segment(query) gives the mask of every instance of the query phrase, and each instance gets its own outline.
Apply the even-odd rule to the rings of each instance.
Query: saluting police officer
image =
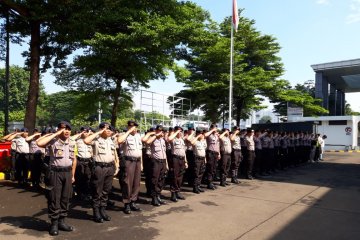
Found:
[[[216,173],[217,165],[217,161],[221,159],[220,153],[220,149],[219,136],[217,130],[216,124],[212,124],[209,131],[204,134],[205,137],[207,141],[207,153],[206,158],[207,160],[206,169],[208,189],[215,190],[216,187],[214,186],[213,181]]]
[[[41,135],[41,133],[36,129],[34,129],[34,133],[30,136],[26,138],[26,141],[29,142],[29,149],[30,157],[29,155],[30,163],[31,178],[32,186],[35,188],[40,188],[41,169],[42,165],[42,158],[45,152],[44,148],[39,148],[36,142],[36,141]]]
[[[230,138],[232,145],[232,153],[231,172],[231,182],[237,184],[239,183],[238,176],[238,171],[240,164],[242,160],[241,145],[240,132],[240,128],[236,126],[235,128],[234,126],[234,130],[230,137]]]
[[[191,144],[193,145],[194,157],[195,158],[194,175],[195,175],[194,182],[193,192],[197,194],[198,194],[205,191],[201,188],[201,183],[203,175],[205,171],[206,165],[205,167],[206,161],[206,152],[207,144],[204,136],[201,131],[196,131],[196,135],[195,137],[191,136]],[[195,131],[190,135],[194,135]]]
[[[247,166],[246,173],[246,178],[252,180],[253,178],[252,174],[253,172],[253,168],[255,156],[255,145],[253,137],[254,135],[254,130],[250,129],[248,129],[245,138],[245,142],[247,147],[246,160],[246,168]]]
[[[140,135],[137,131],[138,124],[134,121],[127,121],[128,131],[118,137],[118,143],[122,144],[124,153],[125,165],[124,173],[122,176],[121,181],[122,197],[124,204],[124,213],[129,214],[133,211],[142,211],[135,203],[138,197],[139,192],[140,188],[142,156],[142,143]]]
[[[186,148],[182,133],[183,129],[177,125],[174,129],[174,133],[171,134],[168,138],[169,143],[171,143],[172,149],[172,160],[170,165],[169,163],[170,170],[173,171],[170,188],[171,192],[171,201],[176,202],[180,199],[181,200],[185,200],[185,197],[180,194],[183,177],[187,164],[186,155],[186,151],[185,153]]]
[[[14,140],[16,152],[15,166],[16,176],[16,180],[18,180],[19,185],[22,186],[26,186],[28,181],[29,165],[29,145],[26,139],[28,136],[28,129],[26,128],[22,128],[19,132],[13,135],[8,138],[8,142]]]
[[[108,123],[102,122],[99,126],[99,131],[89,136],[84,139],[84,143],[92,146],[93,148],[94,168],[92,174],[91,181],[93,208],[94,221],[101,224],[103,220],[110,221],[111,217],[107,214],[105,210],[107,206],[108,196],[112,188],[113,177],[117,170],[117,164],[119,164],[115,162],[117,159],[116,154],[116,148],[112,139],[111,138],[112,132]]]
[[[232,153],[231,141],[229,135],[230,134],[228,129],[223,129],[223,132],[219,137],[221,145],[221,175],[220,186],[225,187],[227,183],[226,182],[226,181],[230,167],[231,161],[231,151]]]
[[[155,131],[155,133],[150,136],[145,142],[150,145],[151,150],[152,166],[152,179],[151,190],[152,200],[151,204],[155,206],[160,206],[161,204],[165,204],[160,195],[163,188],[165,179],[165,175],[168,169],[167,161],[166,156],[166,145],[163,132],[163,129],[161,125],[157,125]]]
[[[84,126],[80,128],[80,134],[76,140],[77,150],[77,165],[75,177],[76,181],[76,191],[80,199],[85,200],[90,200],[90,187],[91,171],[91,167],[93,163],[92,157],[93,151],[92,146],[85,144],[84,139],[89,136],[90,131],[88,127]]]
[[[59,230],[68,231],[73,231],[73,227],[66,224],[65,219],[68,214],[69,201],[72,194],[72,184],[75,180],[76,160],[74,152],[75,152],[75,142],[70,140],[71,126],[68,122],[63,121],[58,124],[58,131],[55,133],[38,139],[37,143],[39,147],[47,147],[49,151],[49,168],[45,177],[45,181],[46,185],[48,202],[48,211],[51,222],[51,226],[49,231],[50,235],[54,236],[59,234]]]

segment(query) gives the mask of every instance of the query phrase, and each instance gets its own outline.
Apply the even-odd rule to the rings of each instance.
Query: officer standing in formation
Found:
[[[84,126],[80,128],[80,133],[77,137],[75,136],[77,148],[77,165],[75,177],[76,179],[76,192],[80,199],[85,200],[90,200],[90,189],[91,169],[93,162],[93,149],[91,145],[85,144],[84,139],[88,137],[90,133],[90,129]]]
[[[193,192],[197,194],[198,194],[205,191],[201,188],[201,183],[203,175],[205,171],[206,165],[206,152],[207,144],[204,136],[201,131],[196,131],[196,137],[192,137],[191,143],[193,147],[194,159],[194,181]]]
[[[254,130],[248,129],[245,138],[245,142],[247,151],[246,156],[246,175],[247,179],[253,179],[252,172],[253,172],[253,168],[255,156],[255,149],[254,134]]]
[[[171,189],[171,201],[176,202],[180,199],[181,200],[185,200],[185,197],[180,194],[183,177],[187,165],[186,154],[186,146],[182,134],[184,130],[180,127],[176,126],[173,133],[168,137],[168,142],[171,143],[172,148],[171,157],[171,162],[169,165],[171,172],[172,170]]]
[[[166,152],[166,143],[164,138],[163,129],[162,125],[158,125],[155,130],[155,133],[151,134],[149,138],[145,142],[150,145],[151,152],[152,170],[151,194],[152,198],[152,205],[159,206],[166,203],[161,198],[161,192],[163,188],[165,180],[165,175],[169,168],[168,167]]]
[[[29,142],[29,150],[30,156],[29,154],[30,164],[31,178],[32,186],[36,188],[40,188],[41,169],[42,165],[42,158],[45,152],[45,148],[41,148],[37,145],[36,140],[40,138],[41,134],[37,129],[34,129],[34,134],[26,138],[26,141]]]
[[[216,186],[212,183],[216,175],[217,163],[217,161],[221,159],[220,153],[220,149],[219,136],[216,125],[212,124],[209,131],[205,133],[205,137],[207,141],[207,151],[206,160],[207,158],[206,170],[208,189],[215,190]]]
[[[241,145],[240,132],[240,128],[238,127],[234,127],[234,131],[231,135],[230,139],[232,144],[232,153],[231,172],[231,182],[237,184],[239,183],[238,177],[239,167],[242,160]]]
[[[223,129],[223,132],[219,137],[221,145],[221,173],[220,186],[225,187],[227,184],[226,180],[230,169],[231,161],[231,155],[232,149],[231,142],[228,129]]]
[[[59,230],[68,231],[73,231],[73,227],[66,224],[65,219],[68,214],[69,201],[72,193],[72,184],[75,180],[76,161],[75,154],[75,142],[70,140],[71,126],[68,122],[63,121],[58,124],[58,131],[55,133],[38,139],[37,144],[40,147],[48,148],[50,156],[49,168],[47,172],[45,181],[46,185],[48,202],[48,213],[51,220],[51,226],[49,232],[52,236],[58,235]]]
[[[94,221],[101,224],[104,220],[109,222],[112,218],[107,214],[105,210],[107,206],[108,196],[112,188],[113,177],[117,170],[118,163],[114,162],[117,160],[116,154],[116,148],[111,138],[112,132],[108,123],[104,122],[99,124],[99,131],[89,136],[84,139],[84,143],[92,146],[93,148],[94,167],[91,180],[92,193],[93,209]]]
[[[124,153],[125,165],[125,172],[122,176],[121,183],[122,194],[122,198],[124,203],[124,213],[129,214],[133,211],[142,211],[135,203],[138,197],[140,189],[141,172],[142,168],[141,166],[142,162],[142,141],[140,135],[137,131],[138,124],[133,121],[128,121],[128,131],[118,137],[118,143],[122,144]]]

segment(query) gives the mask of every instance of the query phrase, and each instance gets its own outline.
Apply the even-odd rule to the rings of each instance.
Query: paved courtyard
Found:
[[[360,233],[360,153],[326,153],[324,162],[310,164],[280,172],[270,177],[254,180],[242,180],[241,185],[231,185],[225,188],[220,187],[214,191],[208,191],[199,195],[193,194],[190,188],[184,188],[187,199],[176,203],[171,202],[158,208],[152,207],[149,203],[149,199],[142,195],[139,202],[144,211],[130,215],[124,215],[117,181],[114,181],[115,191],[112,197],[116,205],[108,211],[112,217],[112,221],[99,224],[92,221],[92,211],[90,206],[77,201],[72,202],[68,222],[77,229],[71,233],[61,232],[57,239],[135,239],[148,240],[152,239],[177,240],[202,240],[271,239],[295,240],[300,239],[359,239]],[[17,187],[14,183],[7,181],[0,181],[0,240],[27,239],[53,239],[48,234],[49,221],[47,217],[46,201],[43,193],[26,190]],[[168,198],[170,193],[166,190],[163,195]]]

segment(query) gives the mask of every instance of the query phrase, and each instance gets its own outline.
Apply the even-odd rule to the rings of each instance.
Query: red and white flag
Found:
[[[237,0],[233,0],[233,7],[232,22],[234,30],[237,31],[239,23],[238,9],[237,6]]]

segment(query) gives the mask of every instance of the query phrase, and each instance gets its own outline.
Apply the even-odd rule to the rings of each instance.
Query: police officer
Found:
[[[84,143],[92,146],[93,148],[94,168],[92,173],[91,182],[92,193],[93,209],[94,221],[101,224],[104,220],[109,222],[112,218],[107,214],[105,210],[107,205],[108,200],[108,196],[112,188],[113,177],[117,169],[117,164],[119,163],[114,162],[117,160],[116,153],[116,148],[111,138],[112,132],[108,123],[104,122],[99,124],[99,131],[89,136],[84,139]]]
[[[195,158],[193,149],[193,145],[191,143],[192,139],[195,135],[195,133],[194,128],[190,127],[189,127],[187,132],[186,135],[184,133],[184,139],[186,146],[186,158],[188,163],[188,167],[186,171],[187,181],[189,185],[194,187],[195,186],[194,183],[196,175],[195,164]]]
[[[36,140],[40,138],[41,134],[37,129],[34,129],[34,133],[30,136],[26,138],[26,141],[29,142],[29,150],[30,156],[29,154],[30,164],[31,176],[32,186],[35,188],[40,188],[41,169],[42,165],[42,158],[45,152],[45,148],[41,148],[37,145]]]
[[[76,192],[80,199],[85,200],[90,200],[90,185],[91,173],[91,169],[93,162],[92,156],[93,152],[92,146],[85,144],[84,139],[89,136],[90,131],[88,127],[84,126],[80,128],[80,133],[76,140],[77,152],[77,166],[75,176]]]
[[[149,139],[149,137],[154,134],[155,134],[154,128],[150,128],[142,139],[143,145],[146,147],[143,147],[143,169],[145,177],[146,196],[151,197],[151,192],[152,186],[151,188],[152,182],[152,165],[151,150],[150,145],[145,142]]]
[[[166,145],[163,132],[163,129],[161,125],[157,125],[155,131],[155,133],[150,136],[145,142],[150,145],[151,152],[152,166],[152,179],[151,190],[152,200],[151,204],[155,206],[159,206],[165,203],[161,198],[160,195],[163,188],[165,179],[165,175],[168,169],[167,161],[166,156]]]
[[[17,134],[19,131],[20,133],[20,129],[16,128],[14,132],[7,135],[1,138],[3,139],[0,140],[6,141],[10,141],[11,143],[11,151],[10,153],[12,166],[11,167],[11,173],[10,171],[11,176],[11,180],[13,181],[17,180],[16,177],[16,167],[15,169],[16,157],[17,154],[16,149],[16,144],[15,140],[17,136],[13,136],[16,137],[11,140],[9,140],[10,137]]]
[[[183,130],[180,126],[176,126],[173,133],[168,137],[168,141],[171,143],[172,149],[172,160],[170,165],[169,163],[170,171],[173,172],[170,189],[171,191],[171,201],[176,202],[180,199],[181,200],[185,200],[185,198],[180,192],[184,173],[187,165],[186,154],[186,146],[182,134]]]
[[[215,187],[213,183],[214,178],[216,173],[217,165],[217,161],[221,159],[220,152],[220,148],[219,135],[217,131],[217,128],[215,124],[212,124],[209,131],[205,133],[205,137],[207,141],[207,154],[206,156],[207,162],[206,166],[208,189],[215,190]]]
[[[17,179],[20,186],[24,186],[26,185],[28,181],[29,165],[29,145],[26,139],[28,136],[28,129],[26,128],[22,128],[19,132],[9,137],[8,140],[10,141],[14,140],[16,155],[15,163],[16,179]]]
[[[133,211],[142,211],[135,203],[138,197],[140,186],[141,175],[142,145],[140,134],[137,133],[137,128],[138,124],[134,121],[127,121],[128,131],[118,137],[118,143],[123,145],[125,164],[125,172],[122,176],[121,181],[122,197],[124,204],[124,213],[129,214]]]
[[[254,130],[250,129],[248,129],[245,138],[246,148],[247,146],[246,163],[247,168],[246,171],[246,178],[252,180],[253,178],[252,174],[253,170],[254,161],[255,157],[255,145],[253,137],[254,137]]]
[[[48,147],[50,156],[49,167],[47,172],[45,181],[46,185],[48,202],[48,213],[51,220],[51,226],[49,232],[52,236],[58,235],[59,230],[68,231],[73,231],[73,227],[66,224],[65,219],[68,214],[69,201],[72,193],[72,184],[75,180],[76,160],[74,152],[75,152],[75,142],[70,140],[71,126],[68,122],[63,121],[58,124],[58,131],[55,133],[38,139],[37,143],[39,147]]]
[[[236,126],[235,128],[234,126],[234,130],[230,137],[230,138],[232,145],[232,150],[231,169],[231,182],[237,184],[239,183],[238,176],[238,171],[240,164],[240,163],[242,160],[241,146],[240,133],[240,128]]]
[[[192,137],[191,143],[193,146],[194,155],[195,161],[194,171],[195,175],[193,191],[194,193],[199,194],[200,192],[204,192],[204,191],[201,187],[201,182],[203,175],[205,171],[206,157],[206,152],[207,144],[204,136],[201,131],[196,131],[196,137]]]
[[[223,133],[219,136],[221,149],[221,175],[220,186],[226,187],[226,178],[227,178],[230,167],[231,161],[231,154],[232,150],[229,130],[227,129],[223,129]]]

